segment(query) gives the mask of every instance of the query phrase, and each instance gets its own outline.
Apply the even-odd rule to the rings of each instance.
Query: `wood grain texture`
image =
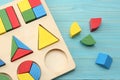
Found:
[[[66,74],[55,79],[56,80],[80,80],[84,79],[89,80],[109,80],[113,79],[116,80],[120,80],[120,37],[120,1],[118,0],[47,0],[47,3],[50,10],[58,26],[67,45],[74,59],[77,66],[75,70],[70,72],[71,73]],[[103,52],[107,53],[113,57],[113,62],[111,67],[110,70],[105,70],[107,69],[102,68],[95,64],[95,61],[97,56],[99,52]],[[73,39],[72,40],[69,36],[69,28],[73,21],[78,21],[82,29],[82,30],[81,34],[76,37]],[[89,29],[89,19],[93,17],[102,17],[103,21],[101,27],[96,31],[91,33]],[[94,37],[97,43],[96,44],[94,47],[87,47],[81,44],[80,45],[80,40],[88,34],[90,33],[93,37]],[[10,0],[0,0],[0,5],[1,5],[5,2]]]

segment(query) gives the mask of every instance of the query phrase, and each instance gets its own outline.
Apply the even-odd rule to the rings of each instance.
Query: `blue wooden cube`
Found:
[[[45,10],[42,5],[40,5],[38,6],[33,8],[33,11],[37,19],[43,17],[47,15]]]
[[[112,59],[109,55],[103,53],[99,53],[99,54],[96,60],[96,64],[100,65],[105,68],[109,69],[111,65],[113,60]]]

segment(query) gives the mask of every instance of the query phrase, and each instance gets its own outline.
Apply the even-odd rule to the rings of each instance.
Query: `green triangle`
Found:
[[[18,48],[18,47],[15,41],[14,40],[13,38],[12,40],[12,44],[11,55],[11,59],[13,57],[15,53]]]
[[[90,34],[88,35],[80,41],[81,43],[87,46],[94,46],[92,45],[96,44],[96,42]]]

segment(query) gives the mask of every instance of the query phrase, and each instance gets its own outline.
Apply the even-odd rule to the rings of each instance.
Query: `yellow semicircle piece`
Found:
[[[39,39],[38,37],[39,44],[38,42],[39,46],[38,44],[38,49],[42,49],[55,43],[59,41],[59,39],[51,33],[41,25],[40,25],[38,29],[39,31],[38,35]]]
[[[77,22],[73,22],[70,28],[70,37],[72,38],[78,34],[82,31],[78,23]]]

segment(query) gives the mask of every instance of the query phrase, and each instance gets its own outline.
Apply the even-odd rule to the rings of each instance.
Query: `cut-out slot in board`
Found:
[[[9,6],[13,6],[13,7],[15,10],[17,16],[21,25],[21,27],[8,33],[1,35],[0,36],[0,46],[1,52],[0,57],[5,60],[7,66],[0,68],[0,72],[6,73],[10,75],[14,80],[18,80],[17,73],[17,69],[20,64],[25,61],[28,60],[34,61],[40,66],[41,70],[41,75],[40,80],[50,80],[55,78],[61,75],[74,69],[75,69],[75,64],[65,43],[61,35],[59,30],[56,25],[54,20],[45,2],[45,0],[41,0],[41,4],[42,4],[45,10],[47,15],[42,18],[40,18],[29,23],[27,23],[25,22],[20,10],[19,11],[18,3],[22,0],[15,0],[10,3],[1,7],[1,9],[3,9]],[[11,62],[10,57],[12,41],[12,36],[16,36],[19,39],[34,51],[33,52],[31,55],[28,55],[17,60],[13,62]],[[59,40],[59,41],[44,48],[39,50],[38,47],[38,29],[40,23],[46,30],[47,30],[52,34],[58,38]],[[56,62],[52,62],[53,59],[56,59],[56,58],[58,59],[58,63],[57,64],[57,60],[55,60]],[[14,67],[14,69],[10,69]],[[47,66],[51,65],[50,66],[50,67]],[[53,68],[56,67],[58,68]],[[48,41],[47,39],[46,41]],[[58,58],[56,57],[60,57]],[[54,64],[56,63],[56,65]]]

